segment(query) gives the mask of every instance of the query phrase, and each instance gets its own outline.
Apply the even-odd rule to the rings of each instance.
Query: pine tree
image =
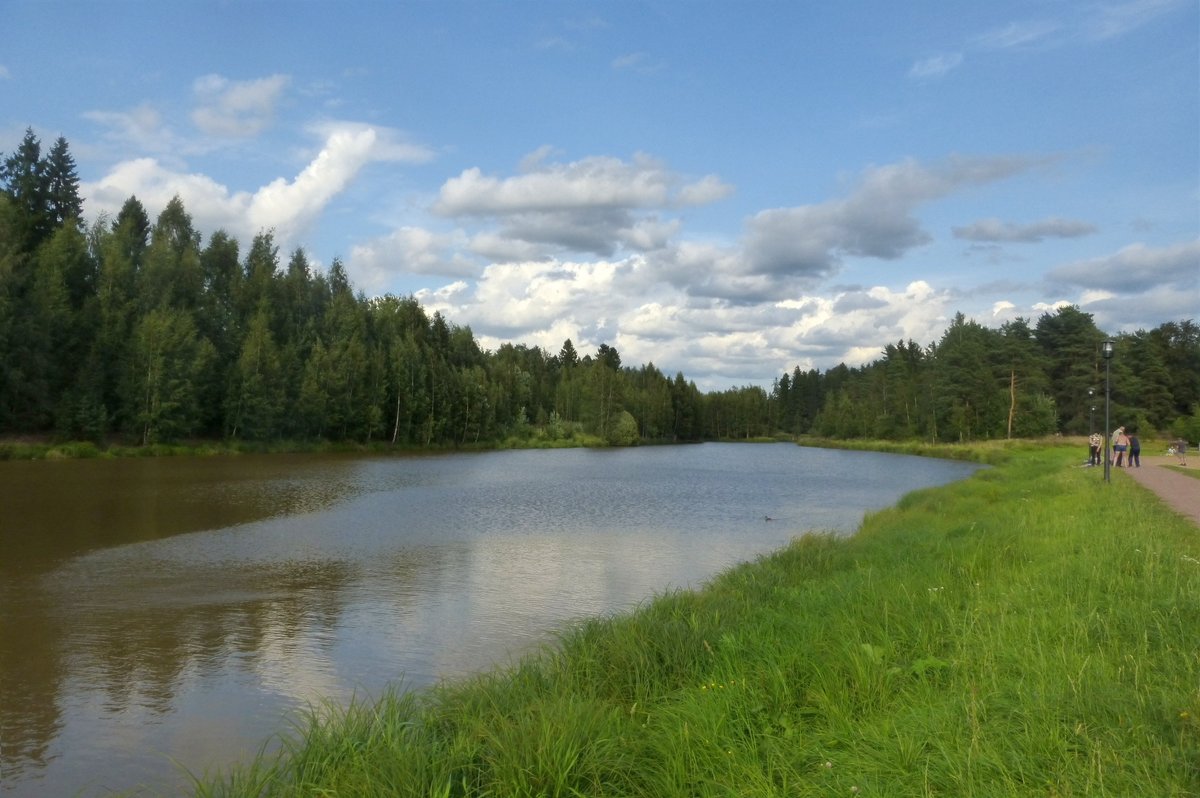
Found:
[[[1091,315],[1074,306],[1065,306],[1052,313],[1044,313],[1036,324],[1034,335],[1045,359],[1048,388],[1060,415],[1061,431],[1081,432],[1086,428],[1090,405],[1087,390],[1103,384],[1104,371],[1100,356],[1100,344],[1104,336],[1095,325]]]

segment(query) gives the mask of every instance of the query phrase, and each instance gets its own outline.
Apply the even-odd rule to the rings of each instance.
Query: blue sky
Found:
[[[652,362],[670,375],[680,370],[706,390],[769,381],[786,370],[870,362],[889,341],[935,342],[957,311],[989,327],[1075,303],[1112,334],[1200,316],[1200,4],[1194,0],[994,2],[570,2],[15,2],[5,4],[7,34],[0,43],[0,152],[12,152],[29,126],[48,144],[63,134],[78,162],[88,216],[114,212],[135,193],[153,216],[178,193],[205,239],[222,227],[248,247],[256,232],[273,229],[284,260],[298,246],[321,268],[341,257],[356,287],[368,294],[412,294],[492,348],[507,340],[557,351],[568,336],[582,353],[608,342],[628,365]]]

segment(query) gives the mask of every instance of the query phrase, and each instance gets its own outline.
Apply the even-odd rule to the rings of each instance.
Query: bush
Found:
[[[1193,405],[1191,415],[1178,417],[1172,424],[1171,429],[1172,435],[1177,438],[1182,438],[1192,443],[1200,441],[1200,404]]]
[[[608,443],[615,446],[628,446],[638,444],[639,434],[637,421],[628,411],[622,410],[612,424],[608,436]]]

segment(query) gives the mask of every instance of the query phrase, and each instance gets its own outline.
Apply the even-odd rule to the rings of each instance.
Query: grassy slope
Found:
[[[702,592],[665,594],[634,614],[590,622],[563,634],[561,647],[506,671],[317,718],[289,745],[284,756],[196,786],[204,794],[470,795],[1019,796],[1200,795],[1200,532],[1165,509],[1153,496],[1120,475],[1109,486],[1078,465],[1077,447],[1006,450],[1005,461],[965,482],[909,494],[898,506],[872,515],[853,539],[809,536],[771,556],[727,571]]]

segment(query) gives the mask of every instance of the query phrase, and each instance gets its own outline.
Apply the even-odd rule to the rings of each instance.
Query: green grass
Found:
[[[665,593],[632,614],[587,621],[562,633],[559,645],[513,667],[429,690],[390,693],[377,702],[315,712],[287,737],[281,754],[195,784],[199,795],[499,796],[1197,796],[1200,790],[1200,533],[1129,479],[1106,484],[1078,465],[1077,447],[998,446],[972,455],[997,464],[961,483],[909,494],[895,507],[872,514],[853,538],[809,535],[768,557],[727,570],[702,591]]]
[[[1024,439],[983,441],[968,443],[932,443],[921,440],[835,439],[812,436],[804,436],[797,439],[798,445],[809,447],[881,452],[988,463],[1000,462],[1007,458],[1009,453],[1044,445],[1065,446],[1071,441],[1060,439],[1039,443]],[[1081,438],[1078,447],[1086,452],[1086,440]]]
[[[1164,467],[1177,473],[1180,473],[1193,478],[1200,479],[1200,469],[1193,468],[1180,465],[1169,465]]]

